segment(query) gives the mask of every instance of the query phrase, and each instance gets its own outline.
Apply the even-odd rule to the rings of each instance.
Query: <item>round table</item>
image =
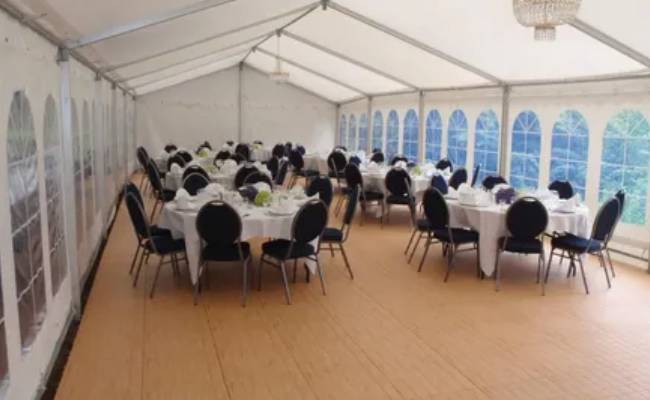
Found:
[[[208,175],[212,183],[218,183],[228,190],[235,190],[234,183],[235,177],[238,170],[245,164],[241,164],[238,168],[227,172],[208,172]],[[176,191],[183,186],[183,175],[184,169],[169,171],[165,177],[165,186],[167,189]],[[257,163],[256,167],[262,172],[271,177],[271,172],[263,165]]]
[[[469,227],[479,232],[479,258],[481,268],[486,275],[491,276],[494,270],[498,245],[498,239],[508,234],[505,221],[507,206],[493,204],[488,206],[467,206],[454,199],[447,199],[450,216],[450,225],[454,227]],[[585,237],[589,236],[589,209],[582,204],[573,213],[564,213],[548,210],[549,219],[546,232],[550,234],[554,232],[566,232]]]
[[[168,229],[172,232],[172,236],[176,239],[184,238],[186,249],[191,280],[193,285],[198,284],[201,247],[201,240],[196,229],[196,220],[198,212],[203,205],[216,198],[207,195],[200,195],[194,197],[192,210],[178,210],[175,201],[167,203],[163,208],[158,223],[161,228]],[[293,220],[300,206],[308,201],[311,197],[296,198],[287,193],[292,212],[288,215],[276,215],[271,213],[269,207],[257,207],[247,203],[232,204],[241,217],[242,227],[241,240],[245,241],[254,237],[268,237],[278,239],[290,239]],[[315,266],[310,263],[306,263],[313,274]]]

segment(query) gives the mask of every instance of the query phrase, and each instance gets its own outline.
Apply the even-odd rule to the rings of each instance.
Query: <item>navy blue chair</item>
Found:
[[[440,191],[445,196],[448,192],[448,186],[447,182],[443,176],[441,175],[434,175],[431,180],[431,187],[435,188]]]
[[[476,165],[473,172],[471,183],[471,187],[474,187],[476,184],[480,171],[480,165]]]
[[[170,157],[167,162],[167,170],[171,172],[171,167],[174,163],[178,165],[182,168],[184,168],[186,164],[185,158],[180,155],[180,154],[176,153],[176,154]]]
[[[275,184],[281,187],[284,186],[285,179],[288,172],[288,168],[290,164],[288,160],[282,160],[278,169],[278,172],[275,179]]]
[[[217,163],[217,161],[224,161],[231,158],[231,154],[230,152],[225,150],[220,150],[215,157],[213,164],[216,165]]]
[[[183,181],[183,188],[192,196],[197,195],[200,190],[206,187],[209,183],[208,178],[204,175],[200,173],[190,173]]]
[[[389,170],[385,177],[385,186],[388,192],[388,196],[386,197],[387,213],[387,223],[390,219],[391,205],[400,205],[407,206],[411,215],[411,220],[412,224],[415,224],[415,197],[411,193],[411,187],[412,183],[410,175],[406,170],[399,168],[394,168]]]
[[[264,173],[258,170],[256,170],[248,175],[244,178],[243,185],[252,185],[261,182],[268,184],[272,191],[273,189],[273,182],[271,177]]]
[[[461,184],[466,183],[467,183],[468,179],[468,175],[466,169],[464,168],[460,168],[455,171],[452,174],[449,180],[448,185],[448,186],[454,188],[456,191],[460,186]]]
[[[376,151],[378,152],[373,152],[370,159],[371,162],[374,162],[378,164],[382,164],[385,162],[385,158],[384,154],[380,151]]]
[[[537,283],[539,283],[541,274],[545,264],[545,258],[543,244],[541,237],[545,231],[548,223],[548,214],[545,206],[538,200],[532,197],[523,197],[512,204],[509,208],[506,215],[506,226],[510,235],[499,238],[495,264],[495,288],[497,292],[500,288],[500,283],[501,269],[499,266],[499,259],[502,252],[509,252],[529,255],[530,254],[538,254],[537,277]]]
[[[235,150],[235,154],[236,154],[240,155],[243,159],[245,161],[249,161],[250,159],[250,149],[248,145],[246,144],[241,144],[241,143],[236,146]]]
[[[288,282],[285,264],[289,261],[294,260],[294,282],[295,280],[298,259],[307,259],[315,262],[317,271],[320,277],[322,293],[326,294],[324,275],[319,259],[320,241],[328,220],[328,208],[322,201],[313,199],[304,204],[293,219],[290,239],[275,239],[262,244],[262,253],[258,270],[258,290],[261,290],[262,278],[262,264],[269,264],[281,270],[287,304],[291,304],[291,294]],[[318,240],[318,244],[312,245],[313,240]]]
[[[507,180],[500,176],[488,176],[486,177],[485,177],[482,183],[483,188],[487,190],[491,190],[496,186],[500,184],[508,184]]]
[[[148,165],[147,173],[152,191],[155,201],[149,218],[153,220],[156,212],[159,206],[172,200],[175,198],[175,191],[166,189],[164,188],[157,166],[151,159]]]
[[[444,170],[448,168],[453,172],[453,165],[451,161],[445,158],[438,161],[435,166],[437,170]]]
[[[185,161],[185,165],[193,160],[193,156],[188,152],[184,150],[180,150],[175,154],[179,156]]]
[[[222,201],[216,200],[206,204],[200,209],[196,219],[196,230],[205,245],[202,250],[199,271],[199,282],[202,274],[209,262],[242,262],[242,289],[241,304],[245,307],[248,289],[248,271],[251,258],[250,244],[241,240],[242,224],[239,214],[228,204]],[[200,282],[194,288],[194,302],[197,303],[197,299],[200,288]]]
[[[331,181],[328,177],[320,176],[316,176],[311,179],[306,190],[306,196],[313,196],[318,194],[320,199],[325,203],[328,208],[330,207],[333,197],[333,189]]]
[[[289,155],[289,160],[291,164],[292,168],[292,173],[291,180],[288,187],[292,188],[300,177],[307,178],[318,175],[320,173],[317,171],[304,169],[304,160],[302,154],[297,150],[292,150]]]
[[[243,186],[245,182],[246,177],[255,172],[259,172],[258,168],[254,166],[243,165],[236,173],[234,179],[234,187],[237,189]]]
[[[357,208],[359,196],[359,187],[353,187],[347,194],[347,205],[345,213],[343,217],[343,222],[341,228],[326,227],[323,233],[321,244],[321,249],[325,248],[329,248],[333,257],[335,251],[340,251],[349,274],[350,278],[354,280],[354,275],[343,245],[347,240],[349,236],[353,219]]]
[[[266,164],[267,168],[271,173],[273,180],[277,177],[279,166],[279,160],[276,156],[272,156]]]
[[[191,165],[187,167],[186,167],[184,171],[183,172],[182,179],[185,180],[190,174],[197,173],[202,175],[208,180],[209,180],[209,176],[208,174],[201,166],[197,165]]]
[[[552,259],[554,255],[564,256],[566,254],[570,261],[567,276],[576,275],[576,263],[580,266],[583,283],[586,294],[589,294],[589,290],[582,261],[581,255],[588,254],[597,256],[603,268],[609,289],[611,284],[604,254],[607,250],[607,245],[612,236],[618,220],[620,216],[620,208],[619,201],[615,196],[607,201],[601,206],[595,219],[590,237],[586,238],[571,234],[559,234],[555,233],[551,241],[551,251],[547,268],[544,280],[542,293],[545,294],[545,286],[548,280]],[[562,253],[555,253],[559,250]]]
[[[285,148],[283,144],[277,144],[273,147],[272,151],[272,155],[278,159],[282,159],[285,155]]]
[[[624,189],[620,189],[614,196],[619,202],[619,216],[617,220],[616,225],[619,223],[623,215],[624,211],[625,199],[626,195]],[[611,257],[609,250],[608,243],[606,243],[605,253],[607,256],[609,266],[611,271],[612,277],[616,277],[615,269],[614,269]],[[611,236],[610,238],[607,240],[611,240]]]
[[[390,165],[393,166],[399,162],[403,162],[408,163],[408,159],[406,157],[402,156],[396,156],[391,160]]]
[[[385,213],[385,208],[384,201],[385,197],[383,192],[368,190],[368,191],[364,189],[363,178],[358,166],[349,162],[345,169],[345,177],[348,189],[351,190],[352,188],[359,187],[359,195],[362,211],[362,217],[360,223],[362,223],[364,218],[366,208],[369,203],[377,203],[381,208],[381,218],[380,220],[383,227],[383,217]]]
[[[548,187],[549,190],[557,192],[560,199],[571,199],[574,195],[574,189],[572,185],[569,181],[554,180]]]
[[[173,144],[169,144],[164,147],[165,152],[170,153],[175,152],[177,150],[177,146]]]

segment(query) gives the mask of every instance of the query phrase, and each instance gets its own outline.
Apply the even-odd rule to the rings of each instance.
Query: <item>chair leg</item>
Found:
[[[138,280],[142,266],[145,260],[149,256],[149,252],[145,250],[143,250],[135,274],[133,282],[134,289],[137,285]]]
[[[412,233],[405,249],[404,254],[407,255],[415,236],[418,231],[417,227],[413,229]]]
[[[243,275],[242,278],[243,279],[242,284],[242,300],[241,298],[242,307],[246,306],[247,295],[248,291],[248,266],[250,262],[251,259],[249,255],[249,258],[248,258],[242,262]]]
[[[611,288],[611,283],[609,275],[609,273],[606,262],[605,257],[602,251],[600,251],[598,256],[601,266],[604,270],[608,287],[609,288]]]
[[[329,243],[330,253],[331,251],[331,256],[334,257],[335,255],[334,250],[333,243]]]
[[[161,201],[162,200],[156,199],[149,218],[150,221],[154,221],[154,217],[157,210],[158,206]]]
[[[155,273],[149,297],[153,298],[158,278],[162,265],[163,264],[164,256],[160,255],[160,260]]]
[[[608,248],[604,251],[606,251],[606,253],[610,268],[612,276],[612,278],[615,278],[616,276],[615,270],[614,269],[612,260],[610,252]]]
[[[344,261],[345,264],[351,279],[354,279],[354,275],[348,260],[347,255],[345,251],[342,243],[339,244],[339,245]]]
[[[293,278],[292,276],[293,283],[296,283],[297,277],[297,263],[298,259],[294,259],[293,270]]]
[[[449,245],[447,250],[448,254],[448,266],[446,274],[443,282],[447,282],[450,274],[451,270],[453,267],[454,254],[456,250],[456,247],[452,245]]]
[[[284,261],[280,261],[280,267],[282,275],[282,280],[284,285],[285,293],[285,298],[288,305],[292,304],[291,303],[291,297],[289,285]]]
[[[262,285],[262,270],[264,259],[264,255],[263,253],[260,257],[260,260],[258,265],[257,274],[258,274],[257,281],[257,290],[260,291],[261,291]]]
[[[321,265],[319,260],[318,255],[316,255],[316,259],[317,269],[319,275],[321,286],[323,296],[327,294],[326,290],[324,274],[324,271]]]
[[[541,274],[543,270],[543,266],[545,265],[544,258],[544,253],[542,248],[542,252],[539,254],[538,261],[538,265],[537,272],[536,283],[539,284],[541,279]]]
[[[129,271],[129,275],[132,275],[134,269],[139,256],[142,245],[138,244],[137,248],[132,260]]]
[[[424,235],[421,231],[416,241],[411,250],[411,253],[408,259],[408,263],[410,264],[418,247],[421,240],[424,236]]]
[[[584,269],[582,260],[580,256],[581,255],[574,255],[578,260],[579,265],[581,270],[581,274],[583,279],[583,282],[587,296],[589,294],[589,290],[588,286]]]
[[[495,263],[495,291],[500,291],[500,278],[501,270],[499,267],[499,262],[500,256],[502,252],[502,249],[497,249]]]
[[[554,249],[551,249],[547,267],[545,272],[545,276],[543,280],[542,281],[542,294],[544,297],[545,293],[545,287],[548,281],[551,264],[554,253]]]
[[[433,239],[428,233],[426,240],[424,251],[418,267],[418,272],[421,272],[426,257],[433,240]]]

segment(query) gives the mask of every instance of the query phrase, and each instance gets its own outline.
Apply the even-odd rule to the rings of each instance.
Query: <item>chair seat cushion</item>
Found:
[[[364,193],[364,197],[366,201],[376,201],[383,200],[384,198],[384,194],[380,192],[369,191],[365,191]]]
[[[479,238],[478,232],[469,229],[461,228],[451,228],[451,236],[453,236],[453,242],[456,244],[460,244],[478,242]],[[450,230],[446,229],[439,230],[434,230],[434,237],[440,241],[448,243],[452,242],[452,238],[449,233]]]
[[[168,202],[174,200],[176,193],[176,192],[172,190],[164,189],[162,193],[161,194],[161,200],[165,202]]]
[[[310,244],[304,244],[294,243],[294,245],[291,254],[287,254],[292,243],[290,240],[282,239],[275,239],[262,244],[262,249],[263,253],[279,260],[293,259],[306,257],[315,254],[315,248]]]
[[[570,234],[566,234],[561,236],[553,238],[551,242],[552,247],[566,250],[578,253],[592,252],[601,250],[603,246],[602,242],[596,240],[592,240]]]
[[[390,195],[386,198],[386,202],[389,204],[406,205],[413,204],[416,202],[415,201],[414,197],[410,196],[404,196]]]
[[[184,239],[174,239],[170,236],[153,236],[145,245],[148,251],[152,252],[156,252],[156,251],[160,254],[164,255],[172,253],[180,252],[185,250],[185,244]]]
[[[541,254],[543,250],[543,245],[541,240],[534,238],[527,238],[501,237],[498,242],[499,248],[503,248],[504,240],[505,242],[505,246],[504,250],[510,252],[520,253],[527,254]]]
[[[343,238],[343,232],[339,229],[326,227],[323,233],[322,240],[324,242],[342,242]]]
[[[202,251],[202,259],[208,261],[236,261],[241,260],[239,251],[239,247],[237,244],[225,245],[212,245],[208,244]],[[244,260],[250,257],[250,244],[247,242],[241,242],[242,255]]]
[[[167,229],[161,228],[156,225],[151,225],[150,227],[150,231],[152,236],[170,236],[171,238],[171,231]]]
[[[416,221],[416,225],[418,230],[421,231],[428,231],[430,226],[428,219],[424,218]]]

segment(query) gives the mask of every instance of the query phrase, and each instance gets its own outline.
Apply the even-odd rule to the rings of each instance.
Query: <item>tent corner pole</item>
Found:
[[[366,125],[367,144],[366,148],[367,154],[372,154],[372,125],[371,120],[372,122],[373,104],[373,97],[368,95],[367,100],[367,127]]]
[[[335,121],[334,144],[337,145],[342,145],[342,143],[337,143],[340,138],[339,133],[341,129],[340,123],[341,109],[341,104],[337,102],[336,106],[335,115]]]
[[[242,142],[242,134],[243,112],[243,75],[244,63],[243,61],[238,64],[238,100],[237,104],[238,112],[238,142]]]
[[[64,206],[64,230],[68,243],[77,243],[77,236],[75,218],[75,214],[72,210],[76,210],[74,183],[74,165],[71,105],[70,58],[70,51],[61,46],[57,59],[61,72],[60,97],[62,125],[61,139],[63,156],[62,193]],[[66,246],[69,275],[71,282],[72,312],[73,318],[78,321],[81,317],[81,289],[80,284],[81,280],[76,249],[76,245]]]
[[[505,84],[503,87],[502,103],[501,118],[500,143],[499,172],[499,175],[505,177],[506,173],[506,167],[508,163],[508,142],[509,144],[508,135],[510,99],[511,87]]]
[[[419,139],[418,154],[418,161],[424,162],[426,157],[426,148],[425,115],[425,93],[421,89],[418,96],[418,112],[419,118],[418,122],[419,126]]]

